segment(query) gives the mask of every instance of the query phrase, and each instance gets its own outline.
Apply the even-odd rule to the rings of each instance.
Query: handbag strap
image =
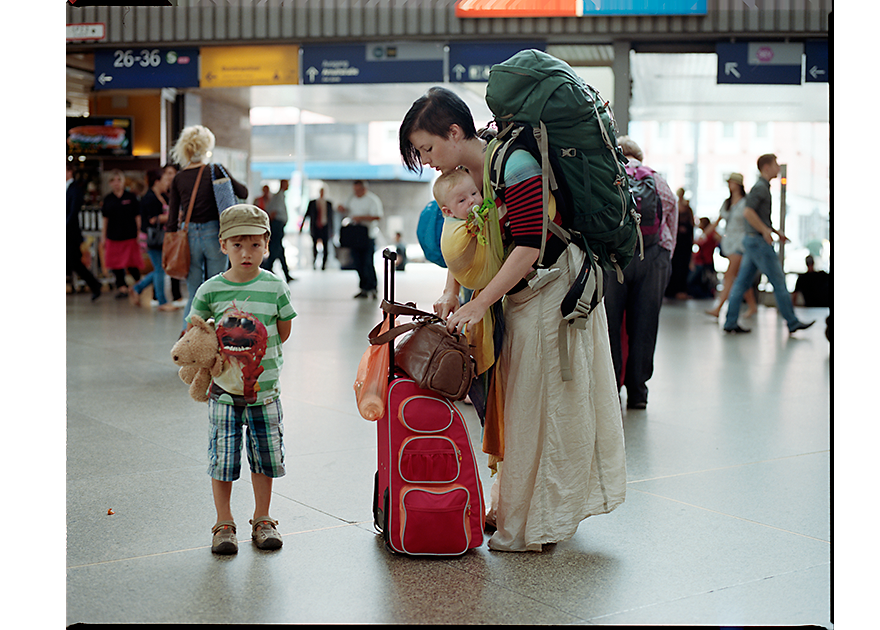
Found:
[[[390,342],[402,334],[418,327],[424,324],[413,322],[399,325],[381,334],[378,333],[385,321],[384,317],[382,321],[373,328],[368,335],[368,340],[371,345],[382,345]]]
[[[182,227],[179,224],[179,229],[182,231],[187,231],[195,200],[196,194],[201,177],[203,171],[205,166],[203,163],[199,169],[193,190],[191,196],[188,209],[187,215]]]
[[[434,314],[416,309],[412,303],[404,304],[382,300],[381,309],[390,315],[396,315],[412,316],[414,321],[398,325],[381,334],[379,332],[384,320],[378,324],[374,328],[368,335],[368,339],[371,345],[379,345],[391,342],[397,337],[411,330],[433,323],[445,324],[444,320]],[[457,340],[461,338],[460,333],[449,333],[449,335]]]
[[[212,181],[216,181],[220,180],[229,179],[229,176],[222,164],[217,164],[211,163],[211,171]],[[216,165],[223,177],[217,177],[214,169]]]
[[[380,308],[387,313],[395,315],[405,315],[422,318],[426,318],[440,322],[444,321],[435,314],[416,309],[414,303],[409,303],[403,304],[389,301],[383,299]]]
[[[404,315],[413,317],[413,321],[398,325],[382,334],[378,334],[381,323],[375,327],[368,336],[369,341],[371,345],[378,345],[387,343],[404,333],[424,325],[434,322],[443,322],[440,318],[433,314],[416,309],[414,303],[402,304],[383,299],[380,308],[390,316]]]

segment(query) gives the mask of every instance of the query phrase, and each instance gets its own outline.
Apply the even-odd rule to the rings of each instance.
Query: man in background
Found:
[[[744,216],[746,223],[743,243],[744,253],[740,269],[731,291],[728,302],[728,308],[724,331],[730,333],[747,333],[751,331],[738,326],[738,317],[743,295],[759,270],[767,277],[773,287],[779,314],[786,320],[790,334],[810,327],[814,322],[802,322],[797,318],[786,285],[782,266],[774,246],[773,236],[775,233],[780,242],[788,240],[782,232],[772,227],[770,181],[779,174],[780,170],[775,154],[766,154],[758,157],[757,164],[760,177],[747,195]]]
[[[627,409],[645,409],[647,405],[648,389],[646,384],[653,374],[653,361],[659,324],[659,315],[671,273],[672,257],[675,250],[678,225],[678,205],[669,185],[657,172],[642,164],[643,152],[634,139],[623,135],[617,141],[627,161],[626,172],[638,181],[650,178],[638,199],[643,217],[640,227],[644,245],[644,259],[637,254],[624,270],[624,280],[622,284],[609,274],[605,280],[605,302],[613,364],[618,385],[627,389]]]
[[[333,204],[325,198],[325,189],[321,187],[318,198],[310,200],[300,231],[304,228],[306,219],[309,221],[310,233],[313,243],[313,267],[317,267],[318,243],[322,244],[322,270],[326,269],[330,241],[332,237],[333,211]]]
[[[73,164],[68,160],[66,171],[66,264],[67,274],[75,274],[88,285],[92,293],[93,302],[101,296],[102,286],[84,263],[82,248],[83,238],[79,222],[79,213],[82,206],[83,195],[76,183],[74,177],[75,170]],[[75,291],[75,279],[71,276],[71,282]]]
[[[289,273],[283,245],[284,229],[288,220],[285,195],[289,185],[288,179],[281,179],[279,191],[269,199],[264,210],[269,215],[271,233],[269,243],[269,255],[260,266],[272,272],[275,260],[280,261],[285,280],[289,282],[294,280]]]
[[[378,281],[373,259],[375,248],[375,239],[379,233],[378,222],[383,216],[383,205],[379,197],[368,189],[367,185],[361,180],[355,180],[353,184],[353,194],[345,205],[339,205],[339,211],[343,214],[355,225],[365,227],[364,235],[356,241],[349,245],[354,265],[359,277],[360,292],[353,297],[357,298],[377,297]]]

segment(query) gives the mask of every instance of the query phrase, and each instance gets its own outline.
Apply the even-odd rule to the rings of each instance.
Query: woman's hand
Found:
[[[460,285],[448,271],[446,284],[443,293],[439,299],[434,303],[433,307],[435,314],[443,320],[447,320],[449,316],[459,308],[460,304],[459,297]]]
[[[487,309],[511,289],[530,272],[539,255],[539,250],[535,248],[517,246],[512,251],[496,275],[482,291],[472,300],[453,311],[447,318],[447,329],[451,332],[463,332],[467,326],[476,324],[482,320]],[[446,290],[443,295],[448,294],[449,282]]]
[[[489,305],[484,305],[483,301],[478,297],[463,305],[447,318],[447,330],[452,333],[465,333],[469,327],[475,326],[482,321]]]

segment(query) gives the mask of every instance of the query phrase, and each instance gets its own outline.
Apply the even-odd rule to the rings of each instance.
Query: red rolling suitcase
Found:
[[[392,345],[389,363],[389,382],[384,415],[377,420],[378,438],[378,468],[375,478],[373,510],[375,528],[383,534],[386,545],[392,552],[416,556],[455,556],[482,545],[485,520],[485,504],[477,463],[463,416],[451,401],[432,391],[419,388],[411,378],[395,368]],[[386,249],[383,253],[385,272],[385,299],[391,302],[394,297],[394,266],[396,254]]]

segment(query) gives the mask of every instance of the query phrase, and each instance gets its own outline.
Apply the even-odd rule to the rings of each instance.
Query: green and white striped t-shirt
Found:
[[[290,293],[287,284],[273,273],[262,269],[256,279],[245,283],[230,282],[222,274],[212,277],[200,286],[195,295],[187,322],[194,314],[204,319],[213,318],[224,359],[224,372],[214,379],[210,392],[211,397],[219,402],[238,405],[263,405],[277,398],[280,392],[278,381],[283,362],[281,341],[278,334],[276,322],[294,319],[296,314],[290,302]]]

